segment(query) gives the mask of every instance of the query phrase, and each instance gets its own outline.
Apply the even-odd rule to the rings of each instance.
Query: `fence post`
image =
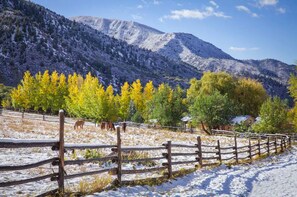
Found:
[[[117,147],[118,159],[118,163],[117,174],[118,184],[121,184],[122,183],[121,179],[122,173],[122,155],[121,144],[121,140],[120,127],[118,127],[120,126],[116,127],[117,133]]]
[[[275,136],[275,143],[274,141],[275,147],[275,154],[277,154],[277,138]]]
[[[283,137],[284,145],[285,151],[287,148],[287,146],[286,137]]]
[[[167,148],[166,146],[167,150],[167,154],[168,168],[168,177],[169,179],[172,178],[172,162],[171,149],[172,145],[171,147],[171,141],[168,141],[167,144]]]
[[[45,114],[43,114],[43,121],[45,121]]]
[[[283,138],[281,138],[281,152],[285,151],[284,150],[283,143]]]
[[[251,161],[252,159],[252,155],[251,142],[250,137],[249,140],[249,157]]]
[[[64,112],[65,111],[61,110],[59,112],[59,121],[60,125],[59,134],[59,173],[58,177],[59,193],[65,194],[64,193],[64,122],[65,118],[64,116]]]
[[[260,157],[261,153],[261,146],[260,142],[261,144],[261,139],[259,137],[258,142],[258,154]]]
[[[220,164],[222,164],[221,151],[220,145],[220,141],[218,139],[217,141],[218,153],[218,157]]]
[[[22,119],[24,119],[24,111],[22,111]]]
[[[199,135],[197,138],[198,153],[198,158],[197,158],[199,162],[200,167],[202,167],[203,163],[202,162],[202,151],[201,138]]]
[[[237,143],[237,138],[235,133],[234,139],[235,143],[235,148],[234,146],[235,152],[234,151],[235,154],[236,163],[238,164],[238,156]]]
[[[267,151],[269,157],[270,154],[270,144],[269,135],[267,138]]]
[[[290,148],[292,144],[291,140],[291,136],[289,136],[289,146]]]

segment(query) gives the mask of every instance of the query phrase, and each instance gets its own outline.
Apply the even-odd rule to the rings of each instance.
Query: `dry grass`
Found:
[[[109,185],[112,183],[112,178],[109,174],[102,176],[94,176],[92,180],[82,179],[77,186],[76,186],[70,190],[66,190],[66,193],[73,196],[81,196],[94,193],[97,192],[99,192],[103,190]],[[75,193],[72,192],[75,191]]]

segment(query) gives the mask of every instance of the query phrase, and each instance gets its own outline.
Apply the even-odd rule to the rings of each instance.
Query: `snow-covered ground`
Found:
[[[283,154],[269,157],[263,160],[252,163],[254,164],[230,166],[223,165],[213,169],[205,169],[199,170],[193,173],[161,185],[152,187],[148,186],[123,187],[113,191],[106,191],[89,196],[95,197],[106,196],[227,196],[236,196],[269,197],[290,196],[295,197],[297,192],[297,148],[293,147],[292,149]]]
[[[293,191],[297,191],[297,149],[293,148],[288,152],[284,154],[270,157],[264,160],[248,165],[242,165],[229,167],[224,165],[213,169],[202,169],[188,175],[155,187],[144,186],[128,187],[123,187],[113,191],[108,191],[92,195],[95,196],[248,196],[249,194],[253,196],[295,196]],[[203,144],[215,144],[219,138],[222,146],[230,146],[234,144],[233,138],[213,136],[205,136],[201,133],[185,133],[162,130],[148,129],[128,127],[126,132],[122,134],[122,138],[123,146],[158,146],[170,140],[174,142],[189,144],[195,143],[197,135],[200,135]],[[39,116],[39,120],[21,119],[20,114],[14,113],[15,117],[0,116],[0,138],[33,139],[57,139],[59,124],[53,120],[49,121],[43,121]],[[102,130],[90,123],[86,124],[83,130],[73,131],[73,121],[66,119],[65,130],[65,143],[88,143],[115,144],[116,140],[116,133],[111,131]],[[48,148],[23,148],[21,149],[0,149],[0,165],[19,165],[32,163],[57,156],[57,152],[52,151]],[[0,188],[0,196],[33,196],[57,188],[57,183],[47,180],[15,186]],[[0,172],[0,182],[18,180],[48,174],[53,172],[57,172],[57,168],[50,165],[44,165],[35,169],[15,171]],[[115,167],[112,163],[101,165],[91,163],[80,166],[66,166],[66,172],[70,174],[97,170],[101,168],[106,168]],[[66,188],[71,190],[75,185],[79,183],[80,178],[65,181]],[[122,180],[132,180],[136,178],[145,178],[146,174],[140,174],[135,177],[132,175],[124,175]],[[123,169],[137,169],[143,166],[128,163],[123,165]],[[245,139],[239,139],[238,145],[248,144]],[[153,151],[149,156],[160,156],[161,152]],[[71,151],[66,154],[67,159],[72,159]],[[104,153],[108,154],[112,151],[105,148]],[[83,153],[78,152],[77,157],[81,158]],[[188,150],[182,148],[182,152],[187,152]],[[175,170],[181,166],[175,166]]]

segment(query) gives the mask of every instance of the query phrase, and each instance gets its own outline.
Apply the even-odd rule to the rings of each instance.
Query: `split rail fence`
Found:
[[[121,138],[120,127],[117,127],[117,143],[113,145],[91,144],[64,144],[64,127],[65,117],[62,109],[59,113],[60,130],[59,133],[59,140],[24,140],[0,139],[0,148],[19,148],[42,147],[52,147],[52,151],[59,151],[58,157],[50,158],[46,160],[35,163],[19,166],[0,166],[0,171],[14,171],[35,168],[50,163],[55,166],[58,166],[58,172],[28,179],[5,182],[0,182],[0,187],[5,187],[39,181],[45,179],[49,179],[58,183],[57,189],[50,191],[44,194],[58,192],[64,193],[64,183],[67,179],[104,173],[108,172],[117,176],[115,182],[120,185],[126,182],[122,179],[124,175],[142,173],[163,172],[168,179],[172,178],[174,173],[174,166],[186,164],[193,164],[193,167],[197,166],[201,167],[217,165],[227,162],[239,163],[243,160],[251,161],[257,156],[269,155],[279,153],[284,151],[291,146],[291,138],[287,136],[268,136],[254,140],[249,139],[247,145],[238,146],[238,140],[235,134],[233,146],[224,146],[218,139],[216,145],[204,144],[199,135],[193,144],[180,144],[169,141],[160,146],[152,147],[128,147],[122,146]],[[73,150],[78,149],[107,149],[111,149],[115,154],[101,158],[66,160],[64,154],[67,149]],[[99,170],[79,173],[75,174],[66,174],[64,167],[68,165],[81,165],[86,163],[99,162],[104,162],[107,161],[112,161],[117,163],[114,168],[104,168]],[[133,151],[161,151],[159,156],[149,158],[135,159],[126,159],[122,154]],[[153,167],[142,169],[123,169],[125,163],[142,162],[144,161],[159,161],[159,165]]]

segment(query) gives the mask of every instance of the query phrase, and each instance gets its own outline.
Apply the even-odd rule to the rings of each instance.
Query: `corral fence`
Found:
[[[6,182],[0,182],[0,187],[5,187],[39,181],[45,179],[49,179],[52,181],[57,181],[57,189],[44,193],[48,194],[57,192],[64,193],[64,184],[65,180],[70,179],[109,172],[110,174],[117,175],[113,182],[121,185],[128,181],[122,179],[125,175],[142,173],[140,174],[148,173],[147,177],[151,176],[153,172],[168,178],[173,178],[174,173],[178,166],[187,164],[196,167],[202,167],[219,165],[225,162],[239,163],[242,161],[252,161],[256,157],[280,153],[291,146],[291,138],[288,136],[268,136],[256,140],[252,139],[246,140],[247,144],[238,146],[238,140],[236,134],[234,137],[234,144],[231,146],[226,146],[219,140],[214,144],[209,144],[203,143],[199,135],[193,144],[186,144],[176,143],[169,141],[159,146],[152,147],[136,146],[130,147],[126,146],[122,146],[120,127],[116,128],[117,137],[117,141],[114,145],[96,144],[64,144],[64,129],[65,117],[62,109],[59,113],[59,122],[60,126],[59,133],[59,140],[28,140],[0,139],[0,148],[14,148],[45,147],[52,147],[52,151],[58,151],[58,157],[56,157],[30,164],[18,166],[13,165],[5,166],[0,166],[0,171],[14,171],[35,168],[49,163],[58,167],[58,171],[46,175],[25,179]],[[79,159],[65,160],[64,154],[67,149],[73,150],[78,149],[105,149],[110,148],[115,154],[99,158],[85,159]],[[116,163],[116,167],[104,168],[94,171],[75,173],[77,174],[66,174],[65,166],[70,165],[80,165],[95,162],[104,162],[106,161],[112,161]],[[161,151],[159,155],[154,157],[137,159],[129,159],[122,156],[129,151]],[[141,161],[160,161],[158,166],[150,167],[145,167],[141,169],[125,169],[123,163],[143,162]]]
[[[234,131],[224,130],[218,130],[214,129],[213,131],[212,129],[212,134],[215,135],[225,136],[228,137],[232,137],[236,136],[240,138],[244,138],[259,139],[259,138],[264,139],[268,137],[280,137],[278,138],[285,137],[290,137],[292,142],[297,142],[297,133],[283,133],[285,134],[279,133],[273,134],[261,133],[243,132],[244,133]]]

